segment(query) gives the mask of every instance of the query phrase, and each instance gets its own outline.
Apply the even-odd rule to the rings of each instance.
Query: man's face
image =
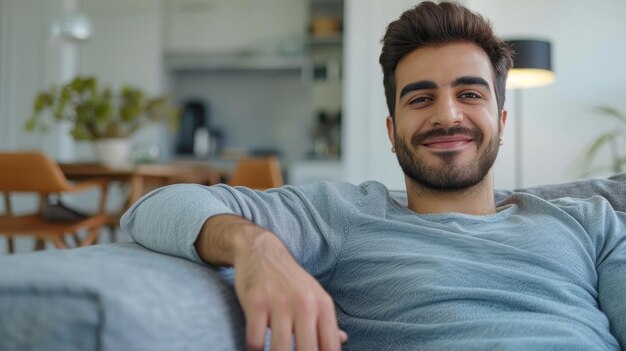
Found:
[[[401,59],[396,68],[396,98],[395,121],[387,117],[388,134],[405,175],[413,182],[437,191],[452,191],[468,188],[481,182],[490,171],[498,152],[501,134],[506,120],[506,110],[499,119],[494,86],[494,79],[490,62],[485,52],[476,45],[468,43],[453,43],[440,46],[417,49]]]

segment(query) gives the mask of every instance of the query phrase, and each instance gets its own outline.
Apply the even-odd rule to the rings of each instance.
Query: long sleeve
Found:
[[[322,281],[331,274],[341,245],[343,229],[345,222],[337,209],[333,208],[334,202],[330,198],[335,192],[329,183],[321,183],[316,185],[302,188],[288,186],[263,192],[240,187],[232,187],[220,185],[210,187],[190,184],[174,185],[158,189],[144,196],[125,213],[121,221],[121,226],[135,241],[148,248],[158,252],[186,258],[198,262],[202,262],[195,250],[194,244],[205,221],[212,216],[220,214],[234,214],[239,215],[276,234],[289,250],[297,261],[308,271]]]
[[[622,349],[626,349],[626,213],[612,211],[607,214],[603,225],[599,222],[597,229],[603,230],[604,234],[599,247],[597,262],[598,284],[598,301],[601,309],[607,316],[609,320],[612,333],[620,343]]]

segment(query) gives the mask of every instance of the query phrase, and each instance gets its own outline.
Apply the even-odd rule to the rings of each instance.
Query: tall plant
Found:
[[[583,155],[583,168],[585,171],[584,175],[587,176],[593,173],[609,170],[614,173],[620,173],[626,171],[626,151],[619,145],[626,145],[626,114],[611,106],[598,106],[593,110],[601,115],[617,121],[620,123],[616,128],[605,132],[596,137],[588,147]],[[607,150],[610,154],[611,164],[592,167],[594,162],[602,152]]]

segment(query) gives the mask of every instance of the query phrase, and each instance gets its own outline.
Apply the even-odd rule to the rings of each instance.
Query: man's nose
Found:
[[[461,125],[464,119],[462,111],[458,108],[456,100],[452,96],[441,98],[438,102],[437,107],[431,117],[431,123],[433,127],[446,128]]]

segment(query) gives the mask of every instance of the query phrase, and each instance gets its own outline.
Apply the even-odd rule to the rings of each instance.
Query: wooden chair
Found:
[[[235,186],[244,186],[258,190],[262,190],[279,187],[285,184],[284,182],[279,162],[277,158],[272,156],[273,157],[253,158],[249,158],[239,161],[233,173],[232,177],[228,180],[228,185]]]
[[[66,235],[72,237],[74,246],[87,246],[96,242],[100,231],[100,227],[108,221],[108,217],[105,212],[105,207],[108,191],[108,180],[94,180],[70,184],[56,163],[40,152],[20,152],[8,153],[0,153],[0,190],[4,199],[4,214],[0,216],[0,233],[8,237],[8,253],[14,252],[13,236],[31,236],[35,238],[35,250],[44,249],[44,240],[50,240],[56,248],[69,248]],[[59,196],[63,193],[79,192],[99,186],[102,192],[98,213],[84,218],[67,222],[45,220],[42,216],[42,212],[48,201],[50,194]],[[19,215],[14,215],[11,199],[11,193],[35,193],[39,195],[39,211],[33,214]],[[88,234],[81,241],[77,234],[82,230],[88,230]]]

